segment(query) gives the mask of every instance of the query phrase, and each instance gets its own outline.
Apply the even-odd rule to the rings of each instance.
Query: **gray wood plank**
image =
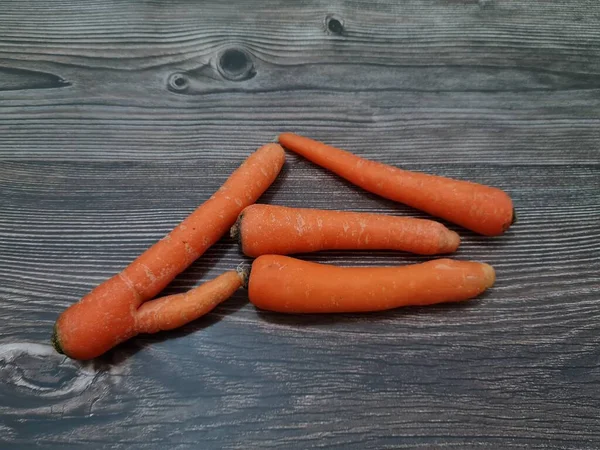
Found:
[[[457,0],[388,2],[336,1],[271,2],[113,1],[0,1],[0,352],[0,448],[68,448],[81,445],[116,448],[495,448],[594,449],[600,447],[600,312],[600,4],[594,1]],[[487,261],[497,267],[498,284],[480,299],[464,305],[404,309],[368,315],[284,316],[254,310],[242,290],[206,317],[175,332],[138,337],[93,362],[77,363],[53,352],[48,341],[56,315],[161,237],[212,193],[247,154],[282,131],[297,131],[393,165],[491,184],[507,190],[515,200],[519,221],[506,235],[491,240],[452,226],[464,239],[456,258]],[[426,217],[417,211],[370,195],[290,153],[283,173],[260,201],[286,205],[344,209]],[[184,291],[246,260],[226,237],[166,288],[168,293]],[[392,252],[327,252],[302,258],[346,265],[407,264],[427,258]]]
[[[130,2],[87,2],[85,7],[67,1],[62,8],[47,7],[42,1],[14,3],[0,19],[0,123],[0,156],[42,159],[189,159],[202,152],[239,158],[258,143],[270,140],[283,129],[297,130],[376,157],[402,150],[404,161],[498,160],[509,155],[523,163],[543,154],[548,162],[592,161],[600,136],[600,53],[599,8],[596,2],[454,1],[426,2],[414,0],[397,5],[380,2],[313,2],[298,4],[241,2],[234,9],[214,2]],[[222,60],[230,51],[244,52],[240,68],[223,69]],[[326,20],[333,14],[344,26],[340,34],[328,32]],[[23,89],[43,82],[47,89]]]

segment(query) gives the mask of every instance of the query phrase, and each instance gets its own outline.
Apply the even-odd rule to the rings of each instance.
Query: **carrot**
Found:
[[[490,236],[499,235],[506,231],[514,221],[514,211],[512,201],[506,193],[499,189],[475,183],[404,170],[384,164],[371,161],[311,139],[290,133],[279,134],[279,141],[282,145],[368,191],[388,199],[403,203],[454,223],[481,234]]]
[[[243,272],[229,271],[185,293],[167,296],[146,302],[140,308],[117,318],[120,329],[122,324],[127,324],[127,328],[118,334],[112,334],[112,347],[141,333],[154,333],[164,330],[168,330],[180,327],[206,314],[219,304],[229,298],[238,289],[245,284],[245,277]],[[66,336],[70,336],[69,330],[80,330],[79,316],[75,314],[65,315],[60,324],[55,327],[55,333],[52,339],[53,344],[58,352],[64,353],[61,340]],[[77,348],[75,352],[67,355],[79,359],[91,359],[95,353],[88,353],[93,345],[94,336],[90,336],[87,348]],[[81,331],[75,331],[75,338],[81,338]]]
[[[135,334],[135,319],[138,309],[142,303],[154,297],[181,272],[200,256],[232,226],[243,209],[256,201],[275,179],[282,167],[285,157],[283,150],[278,144],[268,144],[253,153],[229,178],[214,195],[197,209],[170,233],[143,253],[120,273],[107,280],[62,313],[56,322],[53,341],[57,350],[74,359],[90,359],[98,356]]]
[[[475,297],[494,284],[495,274],[493,267],[483,263],[440,259],[402,267],[371,267],[345,268],[314,263],[277,255],[263,255],[253,262],[249,278],[249,299],[257,308],[284,313],[340,313],[381,311],[409,305],[428,305],[437,303],[462,301]]]
[[[146,302],[137,310],[136,319],[136,329],[138,333],[151,333],[178,328],[208,313],[218,305],[229,298],[238,289],[246,283],[244,272],[229,271],[202,285],[185,293],[168,296]]]
[[[286,254],[338,249],[376,249],[399,250],[428,255],[443,253],[450,253],[456,250],[460,242],[458,234],[439,223],[430,220],[353,212],[298,208],[255,204],[244,209],[231,231],[232,237],[237,238],[243,253],[251,257],[269,254]]]

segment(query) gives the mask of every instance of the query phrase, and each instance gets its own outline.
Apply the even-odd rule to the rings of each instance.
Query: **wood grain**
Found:
[[[0,318],[0,448],[68,448],[82,445],[116,448],[479,448],[597,449],[600,445],[600,118],[600,4],[594,1],[457,0],[257,2],[51,1],[0,1]],[[508,191],[515,201],[519,221],[506,235],[491,240],[450,225],[464,240],[456,258],[487,261],[497,267],[498,285],[472,304],[403,309],[382,314],[327,316],[284,316],[254,310],[241,291],[206,317],[175,332],[135,338],[94,362],[76,363],[53,352],[48,340],[56,315],[165,234],[214,191],[247,154],[282,131],[296,131],[366,156],[411,169],[492,184]],[[343,209],[427,217],[417,211],[370,195],[290,153],[283,174],[260,201],[292,206]],[[166,289],[180,293],[246,260],[226,237]],[[425,257],[389,252],[327,252],[302,256],[312,260],[349,265],[386,265],[424,261]]]

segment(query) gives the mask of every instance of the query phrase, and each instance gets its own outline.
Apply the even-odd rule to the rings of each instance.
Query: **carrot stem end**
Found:
[[[60,354],[65,354],[65,353],[60,343],[60,340],[58,336],[57,324],[55,324],[53,328],[53,332],[51,337],[51,341],[52,345],[56,351]]]
[[[240,278],[242,283],[242,287],[246,289],[248,288],[248,284],[251,268],[247,265],[243,263],[240,263],[236,269],[237,273]]]

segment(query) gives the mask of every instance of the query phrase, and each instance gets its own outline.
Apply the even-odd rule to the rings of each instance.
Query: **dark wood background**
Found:
[[[116,448],[437,448],[599,449],[600,438],[600,1],[588,0],[237,1],[12,1],[0,1],[0,446],[4,448],[69,448],[78,444]],[[498,285],[478,300],[466,305],[403,309],[381,314],[332,316],[283,316],[255,311],[242,291],[208,316],[178,331],[133,339],[98,360],[80,364],[56,354],[48,344],[53,323],[62,310],[124,266],[210,196],[247,154],[283,131],[298,132],[390,164],[499,186],[513,195],[520,221],[504,236],[490,240],[459,229],[464,242],[456,258],[483,260],[497,267]],[[261,201],[279,204],[423,216],[416,211],[370,195],[290,153],[284,172]],[[244,260],[231,240],[224,238],[168,288],[169,293],[189,289]],[[328,252],[306,258],[348,265],[405,264],[425,259],[405,254]]]

